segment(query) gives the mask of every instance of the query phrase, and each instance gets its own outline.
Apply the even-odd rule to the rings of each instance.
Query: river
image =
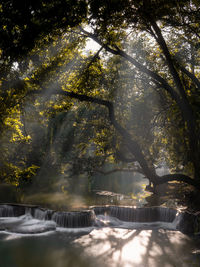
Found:
[[[63,231],[57,232],[49,232],[48,234],[32,235],[9,234],[3,233],[0,234],[0,266],[5,267],[78,267],[129,267],[200,267],[200,245],[198,240],[183,234],[177,231],[163,230],[146,230],[138,229],[134,230],[117,228],[105,227],[106,228],[94,229],[90,233],[79,232],[77,228],[74,232]]]
[[[184,218],[182,214],[173,209],[161,207],[145,208],[127,208],[114,206],[106,207],[95,207],[91,210],[79,212],[56,212],[32,206],[7,205],[3,204],[0,208],[0,266],[5,267],[96,267],[185,267],[200,266],[200,238],[196,235],[187,235],[179,231],[187,228],[180,228],[180,223]]]

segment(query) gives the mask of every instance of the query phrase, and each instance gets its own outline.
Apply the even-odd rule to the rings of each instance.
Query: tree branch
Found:
[[[52,92],[52,94],[56,94],[63,95],[68,97],[77,99],[82,102],[83,101],[94,103],[107,107],[109,114],[109,118],[111,123],[123,138],[125,142],[124,142],[128,149],[131,153],[137,160],[143,170],[144,174],[153,182],[156,176],[155,170],[153,166],[149,167],[141,149],[138,143],[132,139],[131,135],[116,121],[114,112],[114,108],[113,103],[107,100],[103,100],[98,98],[87,96],[88,95],[78,94],[73,92],[63,91],[58,85],[57,89]]]
[[[154,37],[160,46],[166,59],[166,62],[169,68],[171,74],[174,80],[175,84],[183,99],[187,102],[187,98],[185,92],[180,78],[178,73],[175,68],[174,65],[172,58],[166,43],[161,31],[156,22],[151,18],[150,17],[150,21],[155,34],[154,33]],[[156,38],[155,36],[156,34]]]
[[[136,60],[132,57],[116,46],[115,45],[116,49],[114,49],[110,47],[106,44],[101,41],[101,40],[97,38],[97,36],[81,28],[80,28],[82,32],[95,41],[100,45],[107,51],[115,55],[119,55],[134,65],[137,69],[151,77],[153,82],[157,85],[158,83],[171,95],[172,99],[174,99],[180,106],[180,97],[174,89],[168,84],[164,78],[163,78],[158,74],[149,69],[145,66],[141,64]]]
[[[147,164],[147,162],[140,147],[137,142],[133,140],[128,132],[120,125],[118,123],[115,118],[114,111],[113,103],[107,100],[104,100],[97,98],[79,94],[72,92],[63,91],[59,86],[52,94],[58,94],[77,99],[80,101],[84,101],[97,104],[102,105],[108,108],[110,121],[119,133],[124,139],[128,149],[132,154],[140,165],[137,169],[117,169],[106,172],[99,170],[95,170],[105,175],[115,172],[120,171],[129,171],[142,173],[151,182],[155,185],[162,184],[171,181],[177,181],[184,182],[191,185],[200,190],[200,182],[189,177],[183,174],[170,174],[162,176],[158,176],[155,171],[154,167],[150,168]],[[34,92],[38,94],[38,91]]]
[[[126,158],[122,152],[118,151],[116,153],[116,158],[119,159],[119,160],[124,162],[129,163],[137,161],[135,158]]]
[[[200,82],[198,78],[193,74],[186,69],[185,67],[181,66],[179,66],[181,71],[189,77],[198,88],[200,91]]]
[[[156,182],[157,186],[158,184],[162,184],[170,181],[177,181],[184,182],[195,187],[196,188],[200,190],[200,182],[186,175],[182,174],[166,174],[168,175],[164,175],[157,178]]]

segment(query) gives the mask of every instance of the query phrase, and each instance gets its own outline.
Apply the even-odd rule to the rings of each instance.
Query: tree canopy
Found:
[[[0,108],[1,166],[0,179],[18,185],[26,184],[35,175],[45,175],[49,169],[65,174],[87,173],[90,175],[102,170],[105,163],[121,163],[122,168],[141,173],[154,185],[173,180],[179,180],[200,188],[200,170],[199,166],[200,146],[200,112],[199,108],[200,98],[200,71],[199,66],[200,30],[199,1],[127,0],[91,1],[29,1],[16,2],[12,1],[2,1],[0,8],[1,17],[0,64],[0,98],[2,103]],[[164,163],[171,169],[171,173],[160,177],[155,169]],[[100,46],[99,50],[87,52],[85,49],[90,38]]]

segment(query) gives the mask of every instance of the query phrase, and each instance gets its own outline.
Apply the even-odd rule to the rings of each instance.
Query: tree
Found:
[[[58,108],[53,108],[54,113],[70,109],[74,104],[74,99],[84,103],[96,104],[108,108],[108,117],[112,125],[108,127],[103,123],[103,131],[100,131],[107,141],[101,142],[101,138],[97,141],[105,154],[114,154],[114,159],[133,163],[137,170],[143,173],[154,185],[176,179],[193,185],[199,188],[200,170],[198,166],[199,150],[199,112],[198,108],[200,83],[199,78],[199,5],[197,1],[130,1],[112,0],[99,2],[91,0],[86,6],[84,0],[72,5],[75,11],[69,10],[66,23],[66,12],[62,11],[61,4],[66,3],[69,8],[70,1],[56,1],[34,5],[31,1],[28,7],[32,16],[23,24],[27,30],[22,30],[21,26],[15,31],[18,38],[7,38],[7,45],[1,43],[3,59],[4,76],[2,80],[3,92],[2,99],[8,99],[0,118],[6,118],[10,116],[10,111],[23,99],[37,94],[42,90],[49,89],[49,93],[43,95],[50,98],[45,107],[48,111],[48,105],[53,106],[52,100],[61,103]],[[177,173],[160,177],[156,173],[156,166],[164,157],[172,160],[186,173]],[[86,56],[80,54],[80,49],[86,38],[91,38],[102,47],[95,55]],[[19,16],[26,10],[17,6],[15,21],[5,24],[4,31],[8,28],[13,31],[18,24]],[[117,84],[122,86],[117,100],[130,96],[125,105],[115,99]],[[50,41],[54,43],[52,50],[49,45],[45,55],[38,55],[41,47]],[[29,45],[25,41],[26,31],[30,34],[35,27],[41,31],[35,31]],[[0,8],[4,11],[7,3],[13,14],[14,6],[8,1]],[[143,128],[147,124],[150,134],[145,136]],[[14,47],[17,39],[17,45],[21,49],[18,56]],[[160,105],[154,106],[153,101],[156,98],[160,100]],[[91,133],[93,142],[98,135],[95,131]],[[144,124],[139,120],[135,113],[143,116]],[[12,66],[16,60],[19,65],[18,70]],[[3,14],[2,21],[7,21],[8,14]],[[90,31],[84,28],[85,22],[91,27]],[[63,18],[64,23],[58,23],[57,17]],[[23,66],[27,69],[22,80]],[[28,55],[27,60],[21,59],[23,55]],[[14,82],[14,86],[10,82],[10,74]],[[58,37],[64,41],[59,44]],[[130,121],[132,125],[128,126],[126,121]],[[178,122],[179,129],[173,125]],[[64,69],[69,63],[70,69]],[[55,55],[55,50],[62,51]],[[9,91],[12,87],[11,98]],[[141,115],[141,106],[144,110]],[[3,119],[2,128],[5,128]],[[122,146],[124,150],[126,155],[121,150]],[[82,64],[76,65],[77,61]]]
[[[47,1],[22,1],[19,3],[9,0],[1,1],[0,8],[0,34],[1,38],[0,45],[0,98],[1,102],[0,109],[0,122],[1,154],[0,160],[1,170],[0,178],[15,185],[19,185],[22,181],[35,175],[42,159],[42,156],[46,150],[44,141],[43,152],[41,154],[41,149],[35,148],[34,141],[36,136],[32,126],[31,131],[31,136],[27,134],[26,127],[31,122],[27,121],[27,110],[24,97],[26,93],[30,88],[27,79],[28,74],[33,64],[39,64],[38,59],[37,48],[42,46],[51,44],[52,55],[56,48],[52,44],[58,36],[63,34],[62,30],[80,23],[86,15],[86,5],[84,1],[54,1],[50,3]],[[44,124],[39,128],[44,129]],[[32,151],[32,156],[28,153]],[[40,160],[36,160],[39,155]],[[34,113],[35,106],[32,110]],[[39,133],[37,127],[37,134]]]
[[[188,160],[193,166],[193,170],[195,181],[200,178],[198,165],[199,151],[199,126],[197,117],[198,113],[194,113],[193,104],[190,97],[191,91],[188,95],[188,88],[184,81],[189,79],[190,83],[193,88],[193,97],[198,95],[199,86],[198,73],[198,63],[193,61],[193,73],[186,68],[190,67],[190,62],[178,61],[176,56],[167,44],[168,37],[165,38],[163,33],[165,29],[177,28],[178,32],[184,31],[185,37],[185,46],[191,46],[195,49],[192,42],[189,42],[189,37],[198,42],[198,28],[199,22],[197,12],[199,7],[194,2],[182,1],[178,3],[175,1],[160,2],[165,5],[159,7],[157,1],[124,1],[123,3],[120,1],[109,1],[98,3],[91,1],[91,12],[90,21],[93,28],[93,32],[88,32],[83,29],[80,31],[97,42],[109,52],[120,56],[129,62],[141,72],[146,74],[155,85],[165,91],[178,108],[182,119],[184,123],[184,130],[187,137],[188,155]],[[163,75],[153,68],[147,67],[148,63],[144,64],[132,57],[121,48],[123,43],[120,39],[120,32],[127,28],[131,31],[133,29],[142,31],[151,36],[155,41],[155,47],[160,49],[160,58],[167,69],[169,77],[163,77]],[[135,142],[132,145],[132,152],[141,165],[144,172],[150,179],[154,183],[160,182],[153,170],[153,166],[149,167],[139,148]],[[113,123],[118,130],[127,140],[130,137],[117,125],[113,115],[111,119]],[[175,174],[174,178],[178,178],[191,182],[183,175]],[[161,180],[170,179],[174,177],[166,176]],[[110,114],[113,113],[110,106]],[[131,140],[128,141],[130,146]],[[121,6],[123,9],[123,17]],[[198,53],[198,49],[195,51]]]

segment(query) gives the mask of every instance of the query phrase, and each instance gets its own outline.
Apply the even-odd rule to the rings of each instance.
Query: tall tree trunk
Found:
[[[194,170],[194,178],[196,179],[200,179],[199,157],[199,153],[198,149],[199,145],[199,138],[197,134],[197,125],[195,115],[186,95],[185,90],[178,73],[176,69],[172,58],[164,38],[161,31],[156,22],[152,19],[150,19],[151,24],[153,32],[153,34],[157,42],[160,46],[165,56],[166,62],[180,96],[177,100],[178,100],[177,103],[179,107],[185,122],[185,125],[188,135],[190,151],[190,157],[193,164]]]

